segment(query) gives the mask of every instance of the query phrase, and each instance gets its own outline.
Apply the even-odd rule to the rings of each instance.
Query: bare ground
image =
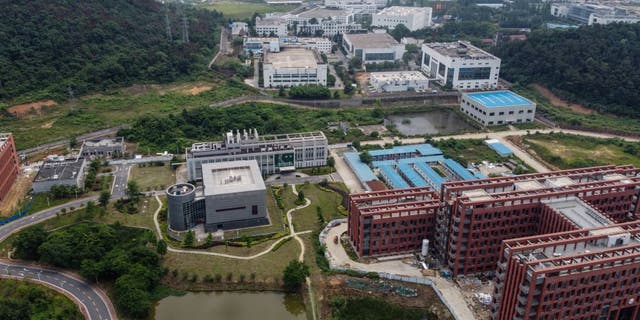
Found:
[[[590,109],[583,106],[579,104],[572,103],[568,103],[568,102],[560,98],[548,89],[538,84],[534,84],[533,86],[537,91],[551,102],[555,106],[568,108],[573,111],[582,114],[591,114],[595,113],[595,110]]]
[[[43,101],[38,101],[27,103],[15,105],[8,108],[7,111],[12,114],[19,118],[22,118],[29,114],[33,114],[40,115],[42,110],[48,107],[56,106],[58,104],[52,100],[41,100]]]
[[[31,188],[34,173],[30,175],[20,173],[16,181],[9,191],[6,198],[0,203],[0,216],[6,217],[12,215],[16,212],[19,203],[24,197]]]

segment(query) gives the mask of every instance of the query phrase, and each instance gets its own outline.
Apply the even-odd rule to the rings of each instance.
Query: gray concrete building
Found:
[[[199,181],[203,179],[202,164],[224,162],[240,160],[256,160],[263,176],[280,172],[293,171],[297,168],[325,166],[328,154],[328,140],[322,131],[302,133],[267,135],[260,136],[255,129],[234,132],[230,131],[223,135],[223,141],[205,142],[196,143],[186,150],[186,158],[189,181]]]
[[[114,138],[96,139],[84,141],[81,150],[81,156],[91,158],[105,158],[120,157],[124,155],[125,149],[124,137],[116,137]]]
[[[86,163],[85,158],[81,157],[79,158],[54,160],[56,161],[49,160],[45,161],[34,179],[32,187],[35,193],[40,193],[49,192],[54,185],[76,186],[80,188],[83,182]]]
[[[167,190],[168,214],[169,228],[174,231],[185,231],[194,227],[199,224],[204,224],[205,232],[214,232],[220,230],[227,230],[257,226],[269,224],[266,203],[267,191],[256,160],[246,160],[215,163],[202,164],[203,180],[203,188],[197,188],[193,185],[184,183],[171,186]]]
[[[347,53],[347,57],[350,58],[357,57],[361,59],[363,64],[369,63],[392,62],[401,59],[405,51],[405,46],[398,43],[389,33],[368,33],[364,34],[360,33],[356,34],[344,34],[343,37],[342,45]]]

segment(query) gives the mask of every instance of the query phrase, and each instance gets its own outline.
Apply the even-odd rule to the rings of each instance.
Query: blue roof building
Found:
[[[499,141],[495,139],[489,139],[491,140],[486,140],[484,141],[486,145],[497,153],[502,157],[508,157],[512,155],[513,155],[513,151]]]
[[[488,92],[471,92],[463,93],[461,100],[461,111],[476,121],[486,126],[523,123],[529,123],[534,121],[536,104],[517,94],[510,91],[490,91]]]

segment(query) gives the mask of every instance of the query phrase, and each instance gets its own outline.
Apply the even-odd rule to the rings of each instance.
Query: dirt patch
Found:
[[[16,182],[12,186],[4,200],[0,204],[0,216],[5,217],[12,215],[17,212],[20,202],[31,188],[32,184],[32,180],[36,172],[30,174],[26,174],[22,173],[18,175]]]
[[[200,86],[196,86],[189,89],[187,89],[181,90],[181,92],[186,94],[193,95],[197,95],[205,91],[209,90],[213,88],[213,86],[209,85],[204,85]]]
[[[8,112],[19,118],[22,118],[29,114],[40,115],[43,109],[57,105],[56,101],[50,100],[42,100],[44,101],[39,101],[28,103],[21,104],[12,106],[7,109],[7,113]]]
[[[52,128],[52,127],[56,120],[52,120],[48,122],[47,122],[42,125],[41,124],[41,128],[46,129]]]
[[[597,113],[593,110],[585,107],[579,104],[572,103],[568,103],[568,102],[560,98],[548,89],[538,84],[534,84],[533,86],[537,91],[551,102],[555,106],[568,108],[573,111],[582,114],[590,114]]]

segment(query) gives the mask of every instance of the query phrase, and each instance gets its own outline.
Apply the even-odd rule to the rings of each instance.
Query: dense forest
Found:
[[[79,320],[84,319],[78,307],[69,299],[62,294],[55,291],[44,286],[24,281],[4,279],[0,281],[0,319],[58,319]]]
[[[534,31],[527,40],[506,43],[498,47],[495,52],[502,60],[501,76],[508,80],[524,84],[531,83],[540,83],[552,89],[564,97],[601,111],[634,117],[640,117],[640,57],[640,24],[613,24],[609,25],[598,25],[563,31]]]
[[[217,12],[170,5],[165,6],[153,0],[85,0],[81,1],[49,0],[19,1],[0,0],[0,37],[2,41],[0,53],[0,101],[6,102],[19,97],[28,97],[20,100],[43,98],[65,99],[74,95],[142,82],[168,82],[206,68],[205,60],[210,59],[215,45],[216,30],[224,18]],[[183,41],[183,16],[188,22],[188,41]],[[167,30],[167,22],[171,28],[170,36]]]

